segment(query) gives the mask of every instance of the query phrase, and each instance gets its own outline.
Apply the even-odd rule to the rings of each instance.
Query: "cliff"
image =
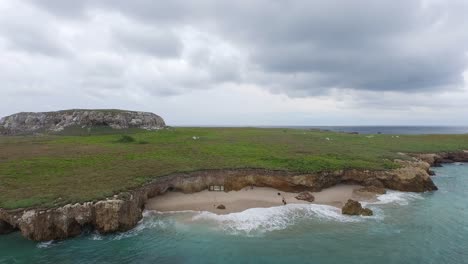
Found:
[[[395,190],[417,192],[433,191],[437,189],[429,175],[431,164],[421,159],[414,158],[410,161],[396,161],[402,166],[398,169],[383,171],[376,171],[342,170],[331,172],[301,174],[289,172],[259,169],[208,170],[189,173],[178,173],[158,178],[136,190],[119,194],[102,201],[62,206],[63,207],[45,209],[37,208],[9,210],[0,209],[0,234],[19,229],[25,237],[38,241],[62,239],[78,235],[85,229],[94,229],[101,233],[105,233],[128,230],[134,227],[142,217],[142,213],[147,199],[164,193],[168,191],[178,191],[188,193],[201,191],[206,189],[211,185],[224,185],[225,191],[239,190],[247,186],[272,187],[282,191],[291,191],[295,192],[308,191],[319,191],[325,188],[341,183],[353,183],[368,186],[382,187]],[[446,155],[461,161],[468,161],[468,152]],[[421,157],[426,158],[427,154]]]
[[[25,134],[59,132],[68,127],[77,126],[82,128],[98,126],[107,126],[116,129],[137,128],[149,130],[155,130],[165,127],[165,122],[161,117],[155,114],[147,112],[142,112],[119,110],[95,110],[76,109],[72,110],[67,110],[51,112],[23,112],[14,114],[0,119],[0,133],[6,135],[12,135]]]

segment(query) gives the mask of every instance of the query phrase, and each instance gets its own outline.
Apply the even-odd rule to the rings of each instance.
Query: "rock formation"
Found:
[[[431,166],[441,166],[439,165],[443,163],[464,162],[468,162],[468,150],[463,150],[465,151],[451,152],[446,152],[427,154],[412,154],[414,157],[428,163]]]
[[[294,197],[298,200],[302,200],[310,202],[312,202],[316,199],[315,198],[312,194],[313,193],[307,192],[302,192],[300,193],[296,196]]]
[[[363,208],[361,204],[357,201],[350,199],[349,199],[342,209],[342,214],[353,215],[359,215],[368,216],[372,216],[373,214],[372,210],[367,208]]]
[[[150,130],[155,130],[165,127],[165,122],[161,117],[155,114],[146,112],[141,112],[118,110],[65,110],[53,112],[24,112],[11,115],[0,119],[0,133],[8,135],[60,132],[68,127],[77,126],[82,128],[86,128],[98,126],[108,126],[114,129],[139,128]]]
[[[215,208],[222,210],[226,209],[226,207],[222,204],[219,205]]]

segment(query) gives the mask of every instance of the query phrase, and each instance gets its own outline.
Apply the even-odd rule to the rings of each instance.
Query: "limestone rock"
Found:
[[[315,198],[312,194],[313,193],[307,192],[302,192],[298,194],[295,198],[298,200],[302,200],[310,202],[312,202],[316,199]]]
[[[373,211],[371,209],[367,208],[363,208],[361,211],[361,215],[366,216],[371,216],[373,215]]]
[[[142,217],[142,212],[140,208],[134,203],[128,201],[120,200],[107,200],[95,203],[95,228],[101,233],[108,233],[118,231],[125,231],[130,229],[134,227]]]
[[[468,152],[466,151],[458,151],[454,152],[444,153],[445,152],[434,154],[436,153],[428,154],[414,154],[413,156],[423,161],[428,163],[432,166],[439,167],[443,163],[465,162],[468,162]]]
[[[373,211],[367,208],[363,208],[361,204],[357,201],[350,199],[349,199],[342,209],[342,214],[353,215],[358,215],[369,216],[373,215]]]
[[[77,109],[73,110],[67,110],[52,112],[24,112],[11,115],[0,119],[0,133],[9,135],[58,132],[63,130],[68,127],[74,126],[78,126],[82,128],[97,126],[108,126],[114,129],[139,128],[149,130],[157,130],[165,127],[165,122],[161,117],[155,114],[147,112],[142,112],[119,110],[86,110]]]
[[[134,227],[142,217],[142,211],[140,206],[139,199],[133,199],[125,200],[106,200],[95,203],[89,202],[81,204],[67,205],[58,208],[48,209],[30,209],[9,214],[4,213],[0,216],[15,222],[15,224],[24,236],[32,240],[39,241],[43,241],[63,239],[79,235],[87,227],[93,228],[102,233],[106,233],[118,231],[125,231]]]
[[[358,170],[347,170],[342,177],[342,181],[366,185],[372,185],[400,191],[421,192],[437,190],[437,188],[433,182],[428,172],[431,166],[427,162],[421,161],[410,161],[396,160],[395,162],[400,165],[400,168],[382,171]]]

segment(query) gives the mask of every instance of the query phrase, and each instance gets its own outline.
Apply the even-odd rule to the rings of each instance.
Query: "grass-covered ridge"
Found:
[[[142,131],[135,131],[127,136],[120,134],[107,134],[80,136],[4,137],[0,137],[0,208],[12,208],[36,206],[49,206],[100,199],[117,192],[137,187],[156,177],[176,172],[183,172],[207,169],[238,168],[261,168],[305,172],[329,171],[349,168],[378,170],[394,168],[393,159],[400,158],[399,152],[429,152],[452,151],[468,149],[468,135],[402,135],[398,137],[390,135],[354,135],[341,133],[288,129],[230,128],[172,128],[152,132]]]

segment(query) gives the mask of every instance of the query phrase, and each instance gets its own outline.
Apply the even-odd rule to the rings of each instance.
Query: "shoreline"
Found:
[[[364,186],[352,184],[339,184],[316,192],[310,192],[315,198],[314,202],[309,202],[295,198],[299,193],[281,191],[277,189],[269,187],[245,187],[238,191],[221,192],[204,190],[202,191],[188,194],[180,192],[170,192],[148,199],[145,205],[145,210],[153,210],[161,212],[188,211],[205,211],[217,214],[226,214],[244,211],[251,208],[266,208],[284,205],[283,200],[288,204],[319,204],[328,205],[340,208],[345,204],[348,199],[354,199],[360,201],[371,201],[375,199],[375,195],[366,196],[355,193],[355,190],[362,188]],[[217,209],[218,205],[223,205],[226,209]]]
[[[118,231],[126,231],[134,228],[143,217],[142,213],[148,200],[175,191],[185,193],[195,193],[205,190],[211,185],[224,185],[224,190],[229,191],[241,190],[246,187],[254,186],[275,188],[283,192],[290,192],[296,194],[303,191],[315,192],[316,196],[315,204],[327,204],[327,202],[321,202],[317,193],[341,184],[358,184],[364,186],[371,186],[406,192],[422,192],[438,190],[430,176],[431,172],[430,167],[445,163],[468,161],[468,151],[409,155],[412,160],[394,160],[400,167],[395,169],[378,171],[353,169],[328,172],[302,174],[286,171],[280,171],[264,169],[216,169],[172,174],[154,180],[136,189],[114,195],[103,200],[69,204],[52,208],[37,208],[0,209],[0,235],[14,231],[20,231],[24,237],[36,241],[44,241],[65,239],[79,235],[86,228],[91,228],[102,234],[112,233]],[[274,206],[277,201],[272,201]],[[268,206],[272,206],[271,201]]]

